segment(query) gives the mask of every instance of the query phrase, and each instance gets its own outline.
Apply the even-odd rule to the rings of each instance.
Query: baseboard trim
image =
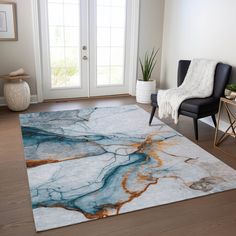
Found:
[[[219,130],[223,132],[226,131],[229,126],[230,125],[226,122],[221,120],[220,122],[219,129]],[[211,118],[212,117],[205,117],[207,118],[203,118],[199,120],[202,121],[202,122],[207,124],[215,128],[214,124]]]
[[[31,99],[30,103],[33,104],[37,104],[38,103],[38,99],[37,95],[31,95]],[[0,107],[5,106],[7,106],[6,102],[4,97],[0,97]]]
[[[44,103],[59,102],[66,102],[77,101],[84,100],[97,99],[112,98],[129,97],[133,97],[129,94],[117,94],[119,95],[114,95],[100,96],[96,96],[84,97],[70,98],[54,99],[47,99],[43,101]]]

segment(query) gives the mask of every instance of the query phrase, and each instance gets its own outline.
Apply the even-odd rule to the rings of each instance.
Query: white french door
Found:
[[[44,99],[70,98],[77,97],[86,97],[88,94],[88,86],[89,64],[83,58],[87,57],[87,50],[84,50],[82,45],[87,46],[89,41],[88,36],[88,0],[40,0],[41,24],[42,39],[41,40],[42,44],[43,72],[43,89]]]
[[[126,17],[128,10],[127,0],[91,0],[90,25],[90,93],[92,96],[97,95],[108,95],[128,93],[128,78],[125,77],[126,43],[127,34],[126,27]]]
[[[131,57],[130,58],[131,34],[131,18],[132,1],[126,0],[40,0],[40,11],[41,41],[43,72],[43,89],[44,99],[53,99],[83,97],[108,95],[123,94],[129,93]]]

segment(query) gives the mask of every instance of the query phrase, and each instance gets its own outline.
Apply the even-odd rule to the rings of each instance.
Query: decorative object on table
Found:
[[[207,195],[236,188],[236,171],[213,156],[157,119],[155,119],[155,126],[147,126],[148,113],[136,105],[105,108],[90,108],[78,110],[66,111],[33,113],[20,115],[24,147],[32,204],[34,220],[37,231],[41,231],[87,221],[98,219],[142,209]]]
[[[226,90],[227,89],[231,91],[236,92],[236,84],[229,84],[226,86]]]
[[[236,114],[231,107],[232,107],[236,108],[236,101],[227,99],[225,98],[221,98],[220,101],[219,109],[219,113],[218,118],[217,125],[215,133],[214,146],[217,147],[227,138],[230,136],[235,138],[236,140]],[[223,133],[219,138],[219,129],[221,118],[223,112],[223,108],[225,108],[229,124],[229,126]],[[233,154],[227,153],[231,155]],[[235,158],[235,155],[234,156]]]
[[[224,94],[226,98],[230,97],[231,93],[231,91],[229,89],[225,88]]]
[[[155,51],[155,49],[153,49],[151,54],[149,56],[148,51],[145,55],[145,57],[143,63],[141,59],[139,59],[139,60],[142,72],[142,79],[138,80],[137,79],[136,92],[136,101],[139,103],[145,103],[147,104],[151,102],[151,94],[155,92],[156,92],[156,80],[153,79],[152,81],[151,77],[152,73],[157,61],[156,62],[156,57],[159,50],[159,49]]]
[[[196,98],[190,99],[183,101],[178,111],[179,115],[187,116],[193,118],[194,129],[195,133],[195,139],[198,140],[198,119],[206,117],[211,116],[213,121],[216,127],[216,121],[215,114],[218,113],[220,97],[222,97],[224,93],[225,87],[229,80],[231,73],[232,68],[230,65],[219,63],[216,68],[214,78],[214,90],[211,97],[205,98]],[[177,81],[179,87],[184,81],[190,64],[192,62],[188,60],[181,60],[179,61]],[[149,124],[151,125],[156,109],[158,106],[157,98],[157,94],[152,94],[151,98],[152,102],[152,111],[150,117]]]
[[[4,96],[7,104],[10,110],[15,111],[23,111],[27,109],[29,107],[30,103],[30,89],[28,84],[25,80],[30,78],[29,74],[25,74],[24,69],[20,69],[14,72],[12,72],[8,75],[2,76],[0,77],[5,80],[4,87]]]
[[[17,33],[17,26],[16,7],[16,3],[2,2],[1,0],[0,5],[0,40],[3,41],[17,41],[18,38]]]
[[[9,72],[9,76],[13,77],[16,76],[24,75],[25,73],[24,69],[22,68],[19,69],[10,73]]]
[[[226,86],[225,93],[225,97],[228,99],[232,99],[232,100],[236,98],[236,84],[229,84]]]

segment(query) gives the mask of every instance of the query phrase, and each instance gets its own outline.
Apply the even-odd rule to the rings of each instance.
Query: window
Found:
[[[122,85],[124,81],[125,40],[126,18],[126,0],[97,0],[97,86],[112,85]]]
[[[80,0],[48,0],[49,33],[50,49],[51,73],[51,88],[72,87],[80,87],[81,85],[80,73],[81,69],[80,56]]]

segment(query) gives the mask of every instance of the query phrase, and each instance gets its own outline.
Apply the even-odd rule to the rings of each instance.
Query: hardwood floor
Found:
[[[236,235],[236,190],[229,191],[195,199],[152,208],[95,221],[75,225],[40,233],[41,236],[71,236],[75,235],[92,236],[152,236],[156,235],[175,236],[188,236],[192,235],[207,236],[209,235],[220,236]],[[22,141],[18,117],[18,113],[8,111],[7,108],[0,108],[0,235],[3,236],[33,236],[38,234],[35,231],[32,213],[29,190],[23,151]],[[33,104],[27,112],[50,111],[73,109],[98,106],[116,106],[135,103],[135,99],[131,97],[123,97],[119,98],[112,98],[92,99],[77,101],[54,103]],[[230,156],[213,147],[214,129],[205,124],[200,122],[199,127],[199,140],[198,145],[214,155],[229,165],[236,169],[236,157]],[[189,139],[194,140],[193,128],[191,119],[181,117],[178,125],[176,126],[169,121],[164,121]],[[230,151],[235,154],[236,150],[235,140],[229,140],[227,146]],[[149,112],[150,110],[150,105],[139,105]]]

